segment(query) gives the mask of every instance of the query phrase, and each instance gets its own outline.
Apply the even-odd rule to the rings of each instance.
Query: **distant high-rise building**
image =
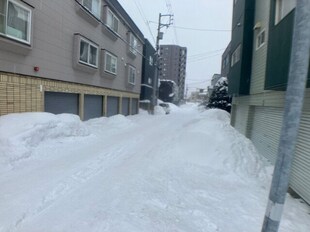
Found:
[[[177,85],[179,90],[178,95],[179,95],[177,99],[178,103],[184,99],[185,86],[186,68],[187,48],[185,47],[181,47],[177,45],[161,45],[160,48],[159,74],[159,79],[164,80],[170,80],[174,81]]]

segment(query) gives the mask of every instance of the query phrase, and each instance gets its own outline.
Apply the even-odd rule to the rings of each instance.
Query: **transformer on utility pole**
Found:
[[[156,45],[155,64],[156,68],[155,69],[155,74],[153,86],[152,101],[152,113],[154,113],[154,108],[156,104],[157,106],[157,99],[158,79],[160,54],[159,53],[159,40],[162,40],[163,38],[163,32],[159,31],[162,30],[160,29],[164,27],[168,28],[169,26],[173,24],[173,15],[171,14],[161,14],[160,12],[159,17],[157,32]],[[167,23],[162,23],[161,20],[162,17],[169,17],[169,22]]]

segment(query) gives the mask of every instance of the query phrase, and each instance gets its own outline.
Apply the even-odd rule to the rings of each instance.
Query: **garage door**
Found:
[[[98,95],[84,95],[84,120],[89,120],[89,119],[101,117],[103,112],[103,97]]]
[[[116,97],[109,96],[107,99],[107,116],[109,117],[115,115],[119,113],[119,99],[120,98]]]
[[[122,114],[126,116],[129,115],[129,98],[122,98]]]
[[[295,154],[293,162],[290,182],[290,186],[304,199],[310,204],[310,152],[309,154],[310,148],[310,111],[304,111],[302,115],[299,131]]]
[[[67,113],[75,114],[78,115],[79,113],[79,96],[80,95],[71,93],[51,92],[45,92],[44,99],[44,108],[45,112],[48,112],[56,114]]]
[[[269,160],[274,164],[276,159],[277,151],[279,142],[280,134],[282,123],[283,112],[283,108],[269,107],[255,107],[253,118],[251,135],[251,139],[255,146],[258,151]]]
[[[253,129],[251,135],[251,139],[258,151],[273,163],[275,163],[282,125],[283,110],[282,108],[266,107],[256,107],[253,119]],[[310,204],[310,157],[309,153],[310,149],[310,111],[304,111],[302,115],[295,152],[290,179],[290,187],[300,195],[305,200]]]
[[[234,108],[235,119],[234,126],[236,130],[237,130],[244,135],[246,135],[247,126],[248,118],[248,112],[249,106],[247,105],[235,105]]]
[[[132,99],[131,114],[133,115],[138,113],[138,99]]]

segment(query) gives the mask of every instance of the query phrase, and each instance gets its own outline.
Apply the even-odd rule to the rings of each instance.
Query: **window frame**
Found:
[[[5,10],[6,10],[4,20],[5,18],[5,24],[4,22],[5,29],[5,33],[0,32],[0,35],[4,36],[10,39],[15,40],[22,43],[29,45],[31,45],[32,31],[32,8],[25,5],[15,0],[4,0],[6,1],[6,5]],[[7,27],[8,27],[7,23],[8,19],[8,12],[9,2],[10,2],[14,5],[16,5],[21,8],[29,12],[28,17],[28,21],[27,36],[27,40],[21,39],[14,36],[8,34],[7,31]]]
[[[266,41],[266,30],[264,29],[262,30],[257,34],[256,39],[256,50],[258,50],[265,45]],[[264,38],[263,42],[261,44],[261,38]],[[264,35],[263,37],[261,36]]]
[[[79,43],[78,58],[78,62],[81,64],[89,66],[94,68],[98,68],[99,52],[99,46],[90,41],[83,37],[81,37]],[[80,53],[81,51],[81,45],[82,41],[88,44],[88,51],[87,58],[88,62],[83,61],[82,62]],[[90,61],[91,50],[90,48],[91,46],[96,48],[97,52],[96,53],[96,65],[91,64]]]
[[[153,66],[154,62],[154,60],[152,56],[149,56],[149,65],[152,66]]]
[[[232,67],[237,63],[240,61],[241,57],[241,44],[239,44],[232,54],[231,57],[231,67]],[[236,56],[237,55],[239,56]]]
[[[293,7],[293,5],[289,7],[289,11],[288,9],[286,13],[284,10],[284,5],[286,0],[275,0],[275,7],[274,24],[276,25],[282,21],[296,6],[297,0],[295,0],[294,5]],[[287,2],[286,3],[287,5]]]
[[[106,20],[106,24],[113,32],[118,33],[120,20],[118,18],[109,8],[107,9],[106,18],[107,16]],[[109,14],[112,16],[112,27],[111,24],[110,26],[108,22]],[[116,20],[117,22],[117,30],[115,30],[114,25],[114,21]]]
[[[137,74],[136,69],[134,66],[128,64],[128,83],[132,85],[135,85],[136,79],[136,72]],[[132,79],[134,79],[132,83],[131,80],[131,70],[135,71],[134,72],[134,78]]]
[[[117,56],[116,56],[111,53],[107,51],[104,51],[104,71],[111,74],[116,75],[117,75],[117,72],[118,60]],[[115,67],[115,72],[112,71],[107,69],[107,56],[110,56],[112,61],[112,58],[114,58],[116,62]]]
[[[88,1],[86,0],[82,0],[81,3],[83,7],[95,17],[98,19],[100,19],[101,15],[101,0],[91,0],[93,4],[93,1],[97,1],[98,3],[98,14],[97,16],[96,12],[90,9],[85,5],[84,6],[84,1]]]
[[[133,33],[130,33],[129,38],[129,50],[132,54],[137,55],[138,45],[138,40],[134,35]],[[135,46],[134,41],[136,41],[136,45]]]

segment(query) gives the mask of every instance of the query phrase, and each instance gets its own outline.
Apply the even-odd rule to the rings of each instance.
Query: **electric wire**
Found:
[[[154,36],[150,27],[150,24],[145,15],[143,11],[143,7],[142,9],[140,2],[135,0],[134,1],[134,2],[137,8],[139,13],[142,18],[148,29],[150,34],[152,37],[154,44],[156,44],[156,41]]]
[[[219,52],[224,50],[227,48],[223,48],[221,49],[210,51],[209,51],[202,53],[194,54],[186,57],[189,59],[194,58],[204,57],[206,55],[210,55],[210,54]]]
[[[171,26],[177,28],[177,29],[192,30],[196,31],[209,32],[231,32],[231,30],[223,29],[211,29],[195,28],[188,27],[178,26]],[[153,21],[149,21],[149,22],[154,24],[158,24],[157,22]]]
[[[219,54],[214,54],[209,56],[201,57],[196,59],[188,60],[187,63],[191,63],[198,62],[214,57],[223,55],[221,54],[223,53],[217,53]]]
[[[165,0],[166,2],[166,6],[168,10],[169,14],[173,15],[173,24],[171,25],[176,25],[176,22],[173,11],[173,7],[171,1],[169,0]],[[179,42],[176,29],[174,26],[172,26],[174,33],[175,40],[176,44],[179,44]]]

